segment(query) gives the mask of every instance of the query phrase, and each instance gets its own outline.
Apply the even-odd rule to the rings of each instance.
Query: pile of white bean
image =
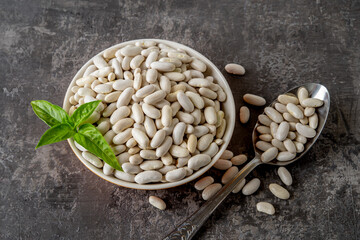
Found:
[[[124,171],[116,171],[111,167],[79,145],[75,143],[76,147],[82,151],[82,156],[97,168],[103,168],[104,175],[112,175],[122,180],[141,184],[161,182],[174,182],[182,179],[210,163],[212,158],[219,150],[226,127],[225,113],[222,109],[222,103],[227,99],[224,91],[212,76],[206,76],[207,67],[205,63],[187,54],[184,50],[172,48],[164,44],[153,41],[140,42],[120,48],[111,48],[96,56],[92,59],[93,63],[86,69],[82,77],[76,80],[76,85],[71,90],[75,94],[68,99],[71,104],[70,115],[81,104],[97,100],[102,101],[96,110],[87,121],[95,125],[113,149],[116,156]]]
[[[293,94],[287,94],[279,95],[276,102],[273,107],[266,107],[264,111],[265,114],[259,115],[258,119],[261,124],[256,129],[259,134],[259,141],[256,142],[256,148],[262,151],[261,160],[264,162],[269,162],[275,159],[279,161],[288,161],[294,159],[297,153],[300,153],[304,151],[304,146],[309,138],[312,138],[316,136],[316,129],[318,125],[318,116],[315,109],[323,105],[323,101],[315,98],[309,98],[309,94],[307,89],[302,87],[297,91],[297,96]]]

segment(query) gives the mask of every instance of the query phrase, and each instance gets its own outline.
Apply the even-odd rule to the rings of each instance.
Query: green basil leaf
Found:
[[[97,129],[96,127],[91,124],[87,123],[80,126],[77,133],[73,136],[75,141],[85,148],[90,152],[94,154],[115,169],[123,171],[113,151],[102,135]]]
[[[70,123],[70,119],[68,115],[65,110],[60,107],[56,105],[54,105],[47,101],[43,100],[35,100],[37,101],[32,101],[31,103],[33,110],[38,117],[51,127],[64,123]]]
[[[101,101],[99,100],[97,101],[95,101],[83,104],[74,111],[70,118],[71,120],[75,125],[76,126],[78,126],[83,122],[88,119],[95,110]]]
[[[40,139],[36,147],[36,149],[44,145],[50,144],[62,141],[67,139],[71,137],[76,133],[73,128],[73,127],[66,123],[62,124],[60,124],[52,127],[45,132]]]

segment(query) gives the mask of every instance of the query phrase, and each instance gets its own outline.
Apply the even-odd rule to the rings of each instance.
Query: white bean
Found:
[[[140,184],[144,184],[153,182],[157,182],[161,181],[162,177],[162,175],[160,172],[153,170],[147,170],[149,171],[144,171],[137,174],[134,179],[136,183]]]
[[[212,184],[206,187],[202,193],[202,197],[204,200],[208,200],[209,199],[213,196],[218,192],[219,192],[222,187],[223,186],[219,183],[216,183]]]
[[[122,171],[115,170],[114,176],[119,179],[124,181],[131,182],[135,182],[134,177],[135,179],[135,175],[133,174],[126,173]]]
[[[207,177],[204,177],[197,181],[194,186],[196,190],[199,190],[200,191],[204,189],[213,183],[214,183],[214,179],[210,176],[205,176]]]
[[[276,158],[279,161],[288,161],[294,159],[296,155],[296,153],[294,153],[286,151],[283,151],[279,153],[278,154]]]
[[[156,155],[159,157],[161,157],[165,155],[169,150],[172,145],[172,138],[168,136],[167,136],[163,142],[156,150]]]
[[[246,184],[242,189],[242,193],[245,195],[250,195],[256,192],[260,186],[260,180],[257,178],[255,178],[253,179]]]
[[[315,112],[313,115],[309,117],[309,124],[310,128],[316,129],[318,125],[318,116]]]
[[[316,131],[312,128],[306,125],[300,124],[302,123],[297,123],[296,125],[296,129],[298,133],[307,138],[311,138],[315,137],[316,133]]]
[[[272,120],[277,123],[279,123],[283,121],[283,118],[281,114],[273,108],[271,107],[266,107],[264,110],[265,114]]]
[[[289,132],[289,127],[290,127],[288,122],[282,121],[284,122],[281,122],[276,132],[275,137],[277,139],[280,141],[286,140],[285,139],[287,136]]]
[[[292,103],[288,103],[286,106],[287,111],[294,117],[298,119],[300,119],[304,118],[304,114],[303,113],[296,105]]]
[[[188,162],[188,167],[194,170],[198,170],[202,167],[205,166],[210,163],[211,159],[209,155],[203,154],[199,154],[190,158]]]
[[[185,177],[186,176],[186,172],[185,168],[178,168],[178,169],[167,172],[165,176],[165,179],[170,182],[174,182],[179,181]]]
[[[173,130],[173,143],[177,145],[179,145],[183,140],[184,135],[186,128],[186,124],[182,122],[180,122],[176,124]]]
[[[259,212],[262,212],[270,215],[274,215],[275,213],[275,209],[273,205],[267,202],[260,202],[258,203],[257,203],[256,207]]]
[[[283,104],[286,105],[289,103],[292,103],[296,105],[299,104],[299,101],[297,97],[295,96],[290,95],[286,94],[283,94],[278,96],[278,101]]]
[[[155,69],[161,72],[171,72],[175,70],[175,65],[172,63],[165,62],[161,62],[155,61],[157,62],[152,62],[150,66],[153,69]]]
[[[270,118],[263,114],[262,114],[258,116],[258,121],[264,125],[267,126],[271,126],[269,125],[273,122],[272,121]]]
[[[301,106],[306,107],[314,107],[312,108],[321,107],[323,105],[323,101],[319,99],[313,98],[306,98],[308,99],[304,99],[301,103]]]
[[[295,153],[297,152],[295,144],[289,139],[286,139],[283,143],[285,147],[288,152]]]
[[[269,185],[269,190],[277,197],[281,199],[285,199],[283,200],[289,199],[290,195],[288,191],[286,189],[279,185],[275,183],[273,183]]]
[[[232,166],[234,167],[231,167],[226,171],[222,177],[221,182],[224,184],[226,184],[233,179],[238,172],[238,168],[236,166]]]
[[[245,74],[245,70],[243,66],[238,64],[232,63],[225,65],[225,70],[229,73],[239,75],[243,75]]]
[[[277,172],[281,180],[284,184],[288,186],[292,185],[293,181],[292,177],[289,171],[284,167],[279,167],[279,168]]]
[[[161,199],[155,196],[150,196],[149,199],[149,203],[155,207],[161,210],[165,210],[166,209],[166,205],[164,201]]]
[[[214,165],[212,166],[215,168],[221,170],[226,170],[230,168],[231,166],[232,168],[232,162],[228,160],[222,159],[218,159]]]
[[[125,89],[120,95],[117,102],[117,107],[120,108],[122,106],[126,106],[130,103],[131,97],[134,93],[134,89],[131,87],[129,87]]]
[[[244,106],[243,105],[240,109],[240,122],[244,124],[248,122],[250,117],[250,111],[248,107]]]
[[[270,148],[264,152],[261,156],[261,161],[265,163],[269,162],[276,158],[276,157],[278,154],[278,149],[276,147],[272,147]]]
[[[248,103],[249,104],[256,106],[264,106],[266,104],[266,100],[264,98],[257,95],[251,94],[245,94],[243,97],[244,101]]]

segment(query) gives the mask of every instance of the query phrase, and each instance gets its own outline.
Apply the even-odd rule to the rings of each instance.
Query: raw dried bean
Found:
[[[257,141],[255,145],[257,146],[255,147],[261,150],[261,151],[265,151],[272,147],[272,145],[270,143],[262,141]]]
[[[136,183],[140,184],[144,184],[153,182],[157,182],[161,181],[162,177],[162,175],[160,172],[152,170],[147,170],[149,171],[144,171],[137,174],[134,179]]]
[[[288,186],[292,185],[293,181],[292,177],[289,171],[284,167],[279,167],[278,171],[277,171],[280,178],[283,183]]]
[[[260,202],[258,203],[257,203],[256,207],[259,212],[262,212],[270,215],[274,215],[275,213],[275,209],[273,205],[267,202]]]
[[[165,210],[166,209],[166,205],[164,201],[161,199],[155,196],[150,196],[149,199],[149,203],[155,207],[161,210]]]
[[[289,127],[290,127],[288,122],[282,121],[284,122],[281,122],[276,132],[275,137],[277,139],[280,141],[286,140],[285,139],[287,136],[289,132]]]
[[[214,157],[219,150],[219,149],[218,145],[214,142],[213,141],[210,145],[205,151],[201,152],[203,154],[209,155],[211,158]],[[197,150],[196,149],[194,153],[196,153]]]
[[[149,144],[149,139],[144,132],[138,129],[134,128],[132,130],[132,135],[133,137],[138,143],[141,148],[146,149]]]
[[[316,135],[316,131],[312,128],[306,125],[300,124],[302,123],[297,123],[296,125],[296,129],[298,133],[307,138],[312,138]]]
[[[323,105],[323,101],[319,99],[313,98],[306,98],[308,99],[304,99],[301,103],[301,106],[306,107],[314,107],[312,108],[321,107]]]
[[[316,129],[318,125],[318,115],[315,113],[307,119],[309,119],[309,124],[310,128]]]
[[[197,148],[199,151],[203,151],[207,149],[211,143],[213,139],[213,135],[211,134],[207,134],[203,136],[198,139]]]
[[[83,158],[93,165],[94,166],[98,168],[102,168],[103,167],[103,163],[98,157],[91,153],[89,152],[86,151],[82,152],[82,154]]]
[[[150,170],[154,170],[162,168],[164,164],[163,163],[162,161],[158,160],[145,160],[147,161],[143,161],[140,165],[140,167],[141,169],[146,171]],[[141,157],[141,153],[140,151],[140,155]]]
[[[206,70],[206,66],[205,63],[204,63],[198,59],[196,58],[195,58],[191,61],[190,66],[194,69],[198,71],[203,72],[207,71]]]
[[[158,171],[164,175],[168,172],[173,170],[177,169],[176,166],[172,165],[166,165],[164,166],[158,170]]]
[[[210,124],[216,124],[217,122],[217,114],[214,107],[206,107],[204,111],[204,113],[206,121],[207,122]]]
[[[238,183],[233,190],[232,193],[236,193],[240,192],[246,183],[246,179],[244,179]]]
[[[278,149],[276,147],[272,147],[270,148],[264,152],[261,156],[261,161],[265,163],[269,162],[276,158],[276,157],[278,154]]]
[[[188,167],[194,170],[198,170],[202,167],[205,166],[210,163],[211,159],[209,155],[203,154],[199,154],[190,158],[188,162]]]
[[[135,179],[135,175],[133,174],[126,173],[122,171],[115,170],[114,175],[117,178],[124,181],[131,182],[135,182],[134,177]]]
[[[155,61],[157,62],[152,62],[150,66],[153,69],[155,69],[161,72],[171,72],[175,70],[175,65],[172,63],[165,62],[161,62]]]
[[[204,189],[208,186],[212,184],[213,182],[214,184],[214,180],[211,176],[208,176],[204,177],[196,182],[194,186],[196,190],[199,190],[200,191]]]
[[[232,162],[228,160],[220,159],[219,158],[213,166],[215,168],[221,170],[225,170],[229,169],[232,165]]]
[[[278,112],[283,113],[287,112],[287,109],[285,105],[280,103],[275,103],[275,108]]]
[[[296,153],[292,153],[287,151],[282,151],[284,152],[280,152],[277,156],[276,159],[279,161],[288,161],[294,159],[296,155]]]
[[[243,154],[240,154],[231,158],[231,161],[233,165],[240,165],[244,164],[247,160],[247,156]]]
[[[232,63],[225,65],[225,70],[229,73],[239,75],[243,75],[245,74],[245,70],[244,67],[238,64]]]
[[[186,170],[183,168],[179,168],[175,170],[172,170],[166,173],[165,178],[167,181],[172,182],[180,181],[182,179],[186,176]]]
[[[270,118],[263,114],[262,114],[258,116],[258,121],[262,124],[266,126],[270,126],[270,125],[272,121]]]
[[[261,134],[259,137],[260,140],[268,142],[272,142],[271,141],[273,138],[271,134]]]
[[[121,165],[124,172],[132,174],[136,174],[142,171],[142,170],[139,166],[131,164],[132,163],[127,162],[125,163],[124,163]]]
[[[275,183],[273,183],[269,185],[269,188],[272,193],[277,197],[281,199],[285,199],[283,200],[289,199],[290,195],[288,191],[286,189],[279,185]]]
[[[289,104],[287,103],[292,103],[296,105],[299,104],[299,101],[297,97],[295,96],[290,95],[286,94],[281,94],[283,95],[279,95],[277,100],[281,103],[285,105]]]
[[[156,155],[159,157],[161,157],[165,155],[169,150],[172,145],[172,138],[168,136],[167,136],[161,145],[156,150]]]
[[[177,95],[177,99],[179,103],[186,112],[192,112],[194,109],[194,105],[187,95],[182,91],[178,91]]]
[[[269,127],[265,126],[259,126],[255,129],[261,134],[270,134],[271,132]]]
[[[222,187],[223,186],[219,183],[216,183],[212,184],[206,187],[202,193],[202,197],[204,200],[208,200],[209,199],[217,193]]]
[[[238,172],[238,168],[236,166],[232,166],[234,167],[231,167],[226,171],[222,177],[221,181],[223,184],[227,184],[229,181],[233,179]]]
[[[263,98],[259,96],[252,94],[245,94],[243,97],[244,101],[248,103],[249,104],[256,106],[264,106],[266,104],[266,100]]]
[[[249,108],[245,107],[247,106],[242,106],[240,109],[240,122],[244,124],[248,122],[250,117],[250,113]]]
[[[271,107],[266,107],[264,111],[267,116],[272,120],[277,123],[279,123],[283,121],[283,118],[281,114],[273,108]]]
[[[295,153],[297,152],[295,144],[289,139],[286,139],[283,143],[285,147],[288,152]]]
[[[315,112],[315,108],[311,107],[306,107],[304,111],[304,115],[307,117],[308,117],[312,116]]]
[[[185,148],[175,145],[172,145],[169,150],[170,154],[174,157],[187,157],[189,155],[189,151]]]
[[[250,195],[256,192],[260,186],[260,180],[257,178],[255,178],[253,179],[246,184],[242,189],[242,193],[245,195]]]
[[[286,106],[287,111],[294,117],[298,119],[300,119],[304,118],[304,114],[303,113],[296,105],[292,103],[288,103]]]
[[[272,145],[276,147],[281,151],[286,151],[286,149],[283,143],[283,142],[280,141],[276,139],[272,139],[271,142]]]
[[[301,143],[295,141],[294,143],[296,148],[296,152],[299,153],[303,152],[304,150],[304,145]]]
[[[116,135],[114,131],[112,130],[108,131],[108,133],[106,133],[104,137],[106,140],[105,136],[111,131],[112,131],[114,135],[112,139],[112,142],[115,144],[123,144],[128,140],[131,138],[132,134],[132,130],[133,129],[129,128],[125,130]]]
[[[306,88],[302,87],[301,86],[298,90],[297,95],[298,98],[300,103],[305,99],[307,99],[309,96],[308,90]]]

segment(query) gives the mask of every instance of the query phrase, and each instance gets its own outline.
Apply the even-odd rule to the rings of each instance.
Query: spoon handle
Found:
[[[256,155],[255,158],[242,168],[234,178],[228,183],[215,195],[211,199],[206,202],[193,214],[181,224],[177,228],[164,238],[166,240],[174,240],[181,239],[183,240],[192,238],[205,222],[214,211],[237,185],[241,181],[257,166],[261,163],[260,159]]]

